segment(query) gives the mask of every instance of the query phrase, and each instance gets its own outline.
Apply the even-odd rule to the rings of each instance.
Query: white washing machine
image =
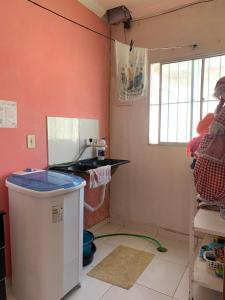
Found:
[[[82,178],[75,176],[52,171],[26,169],[28,170],[17,172],[8,177],[6,182],[9,192],[9,207],[11,242],[12,268],[12,286],[16,300],[57,300],[61,299],[70,291],[80,285],[82,266],[83,222],[83,191],[86,183]]]

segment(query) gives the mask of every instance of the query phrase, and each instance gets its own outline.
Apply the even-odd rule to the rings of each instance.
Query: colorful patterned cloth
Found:
[[[148,81],[148,50],[144,48],[133,47],[131,52],[130,50],[130,46],[119,42],[115,40],[115,73],[117,96],[119,102],[123,104],[129,101],[133,101],[145,98],[147,97]]]

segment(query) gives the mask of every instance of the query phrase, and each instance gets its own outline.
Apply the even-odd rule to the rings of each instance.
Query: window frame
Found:
[[[152,62],[149,63],[149,80],[148,101],[148,145],[155,147],[156,146],[171,146],[182,147],[186,146],[188,142],[161,142],[160,140],[161,128],[161,108],[162,104],[161,99],[162,95],[161,91],[162,85],[162,65],[188,61],[193,61],[198,59],[202,59],[201,74],[200,99],[200,120],[202,120],[204,97],[203,98],[204,88],[204,84],[205,60],[209,58],[212,58],[221,56],[225,56],[225,54],[224,49],[223,51],[214,53],[214,54],[201,55],[201,54],[195,56],[185,57],[174,59],[168,60],[164,60]],[[159,105],[158,130],[158,143],[151,143],[150,140],[150,105],[151,107],[150,98],[150,92],[151,86],[150,82],[151,78],[151,65],[154,64],[158,64],[156,63],[160,64],[159,88]],[[193,103],[193,100],[191,100],[191,103]],[[192,114],[193,109],[190,113]],[[192,75],[192,79],[193,81],[193,77]],[[190,125],[191,127],[191,123],[190,121]],[[193,72],[193,67],[192,70]]]

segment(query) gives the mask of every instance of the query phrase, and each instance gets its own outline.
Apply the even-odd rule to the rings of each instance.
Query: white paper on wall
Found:
[[[1,100],[0,101],[0,128],[16,128],[17,126],[17,103],[13,101]]]

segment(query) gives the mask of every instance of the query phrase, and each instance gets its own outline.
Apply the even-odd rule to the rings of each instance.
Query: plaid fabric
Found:
[[[222,124],[223,125],[225,125],[225,107],[222,107],[218,113],[217,115],[216,113],[215,120],[216,121]]]
[[[199,155],[203,154],[214,139],[216,137],[212,136],[214,135],[206,134],[202,139],[200,143],[199,147],[197,151]]]
[[[210,133],[206,134],[202,140],[197,151],[197,161],[194,170],[194,180],[196,189],[202,199],[213,202],[217,204],[225,203],[225,135],[224,131],[225,119],[225,111],[224,100],[221,100],[215,112],[215,118],[211,125],[209,131]]]
[[[197,191],[204,200],[209,201],[213,201],[223,203],[225,203],[225,165],[209,159],[201,157],[200,156],[197,160],[194,171],[194,180]]]
[[[209,131],[209,133],[205,135],[201,141],[198,149],[196,152],[196,156],[199,157],[211,159],[219,162],[225,164],[225,114],[225,110],[224,101],[220,101],[219,105],[218,105],[216,110],[218,113],[215,117],[214,121],[211,124]]]

